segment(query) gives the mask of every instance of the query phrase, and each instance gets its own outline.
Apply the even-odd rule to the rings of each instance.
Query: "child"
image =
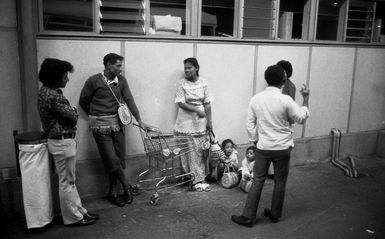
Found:
[[[217,180],[220,180],[222,177],[226,167],[230,167],[230,171],[237,172],[238,168],[238,153],[235,149],[236,145],[234,143],[231,139],[227,139],[222,142],[222,149],[225,155],[225,157],[221,159],[221,162],[217,165],[217,169],[216,167],[218,177]]]
[[[238,175],[241,180],[249,181],[252,180],[253,176],[253,171],[255,156],[256,148],[255,146],[251,146],[246,149],[246,157],[242,160],[241,164],[241,168],[238,171]]]

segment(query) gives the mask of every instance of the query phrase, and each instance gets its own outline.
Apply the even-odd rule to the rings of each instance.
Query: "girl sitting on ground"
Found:
[[[226,167],[229,167],[230,171],[235,172],[237,172],[238,168],[238,152],[235,150],[236,146],[232,140],[231,139],[227,139],[222,142],[222,149],[225,155],[220,161],[216,168],[217,176],[217,177],[218,182],[222,177]]]

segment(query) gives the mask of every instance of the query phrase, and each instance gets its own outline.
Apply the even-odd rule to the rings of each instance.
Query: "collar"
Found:
[[[279,88],[272,86],[267,86],[265,89],[265,90],[270,91],[277,91],[281,92],[283,91]]]
[[[108,80],[106,76],[105,77],[104,72],[101,73],[105,82],[109,85],[113,84],[118,85],[118,79],[116,75],[113,80]]]

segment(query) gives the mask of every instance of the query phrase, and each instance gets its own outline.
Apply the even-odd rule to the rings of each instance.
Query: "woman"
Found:
[[[94,223],[98,216],[87,211],[82,205],[75,182],[76,177],[75,173],[76,167],[76,143],[75,139],[76,127],[78,116],[76,107],[72,106],[63,94],[61,88],[64,88],[68,82],[68,72],[73,72],[73,67],[69,62],[51,58],[48,58],[43,61],[39,74],[39,79],[43,84],[39,90],[38,101],[39,112],[43,128],[48,140],[48,150],[53,156],[54,161],[59,178],[59,192],[60,206],[64,224],[75,226],[84,226]]]
[[[190,135],[194,137],[195,144],[198,146],[197,150],[183,156],[181,158],[182,167],[185,172],[192,172],[194,175],[193,190],[200,191],[209,191],[209,186],[205,181],[206,173],[205,160],[203,156],[203,151],[201,144],[206,138],[207,130],[212,130],[211,104],[213,97],[207,83],[207,81],[199,76],[199,65],[196,58],[188,58],[184,60],[184,67],[185,77],[178,84],[176,92],[175,101],[178,105],[178,113],[174,129],[175,135]]]

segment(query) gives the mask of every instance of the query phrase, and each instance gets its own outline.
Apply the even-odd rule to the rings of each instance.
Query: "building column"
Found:
[[[40,120],[37,107],[38,83],[36,36],[38,19],[37,14],[37,0],[28,1],[16,0],[17,12],[17,22],[19,46],[19,53],[20,75],[22,104],[23,126],[23,131],[29,131],[40,130],[41,128]]]

